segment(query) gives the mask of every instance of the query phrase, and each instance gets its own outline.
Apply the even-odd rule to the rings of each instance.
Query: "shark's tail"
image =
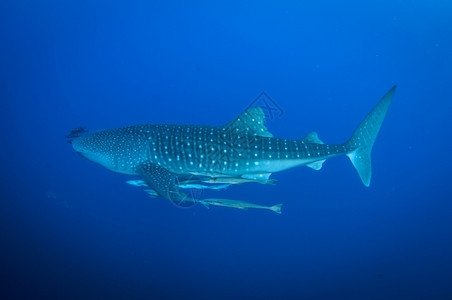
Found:
[[[360,124],[350,139],[345,144],[346,148],[351,149],[347,154],[347,155],[356,169],[364,185],[369,187],[371,178],[371,151],[374,143],[391,102],[396,89],[396,85],[387,92],[379,102]]]

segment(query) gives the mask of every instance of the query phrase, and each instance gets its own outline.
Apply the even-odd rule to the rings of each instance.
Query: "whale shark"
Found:
[[[359,125],[350,138],[343,144],[325,144],[314,131],[299,139],[274,138],[265,125],[265,113],[259,105],[249,108],[227,124],[218,126],[200,125],[178,125],[156,124],[138,125],[92,132],[76,137],[72,142],[73,149],[81,156],[114,172],[121,174],[140,177],[142,179],[128,181],[129,184],[148,187],[146,191],[151,197],[163,198],[178,203],[200,203],[206,206],[213,205],[240,208],[240,209],[261,208],[281,213],[281,204],[273,206],[263,206],[242,201],[226,199],[196,199],[180,189],[188,188],[220,190],[230,185],[254,182],[265,184],[275,184],[275,180],[268,178],[274,173],[300,166],[306,166],[319,171],[327,159],[342,155],[346,155],[354,166],[363,184],[368,187],[371,180],[371,151],[396,90],[395,85],[383,97]]]

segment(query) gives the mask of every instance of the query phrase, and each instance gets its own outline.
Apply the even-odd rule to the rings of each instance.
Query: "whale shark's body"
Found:
[[[225,183],[234,184],[252,181],[263,183],[270,183],[269,176],[273,173],[299,166],[307,166],[319,170],[325,160],[340,155],[347,155],[355,167],[364,185],[369,186],[371,177],[371,150],[394,94],[394,86],[380,101],[362,122],[349,140],[343,144],[324,144],[314,132],[299,140],[276,138],[266,129],[264,113],[260,107],[252,107],[224,126],[178,125],[141,125],[98,131],[78,137],[72,141],[73,148],[83,157],[117,173],[142,177],[145,184],[152,188],[151,194],[175,201],[209,204],[242,208],[256,208],[254,204],[244,205],[242,201],[211,199],[200,200],[194,199],[179,191],[180,179],[187,180],[190,176],[191,184],[202,183]],[[280,206],[265,208],[280,212]],[[210,186],[202,185],[205,189]]]

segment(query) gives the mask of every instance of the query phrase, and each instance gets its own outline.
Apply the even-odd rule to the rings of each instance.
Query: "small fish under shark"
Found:
[[[396,89],[395,85],[384,96],[360,124],[349,140],[342,144],[326,144],[319,139],[317,133],[312,132],[301,139],[287,139],[274,137],[266,128],[264,111],[259,107],[251,107],[229,123],[220,126],[188,125],[140,125],[97,131],[76,137],[72,142],[73,149],[82,157],[97,163],[114,172],[122,174],[141,177],[143,179],[127,181],[131,185],[147,187],[146,192],[152,197],[160,197],[178,203],[199,203],[207,206],[212,205],[245,209],[255,208],[271,210],[281,214],[281,205],[265,206],[242,201],[226,199],[196,199],[179,189],[203,189],[222,190],[230,185],[252,182],[264,184],[275,184],[274,180],[268,178],[273,173],[300,166],[306,166],[319,171],[326,159],[342,155],[348,156],[365,186],[369,186],[371,178],[371,151]]]

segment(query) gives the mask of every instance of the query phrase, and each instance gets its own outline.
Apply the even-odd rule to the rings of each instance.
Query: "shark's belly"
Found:
[[[227,167],[214,168],[210,167],[206,168],[193,168],[185,170],[185,172],[195,175],[199,175],[215,177],[220,177],[224,176],[235,177],[247,175],[269,174],[300,166],[308,165],[314,162],[321,160],[321,158],[314,158],[310,159],[281,159],[267,160],[269,159],[261,160],[249,160],[236,161],[229,163]],[[253,178],[260,176],[252,176]]]
[[[273,173],[281,171],[295,167],[304,166],[312,163],[321,159],[316,159],[284,159],[262,160],[253,162],[253,166],[247,170],[245,174],[248,173]]]

